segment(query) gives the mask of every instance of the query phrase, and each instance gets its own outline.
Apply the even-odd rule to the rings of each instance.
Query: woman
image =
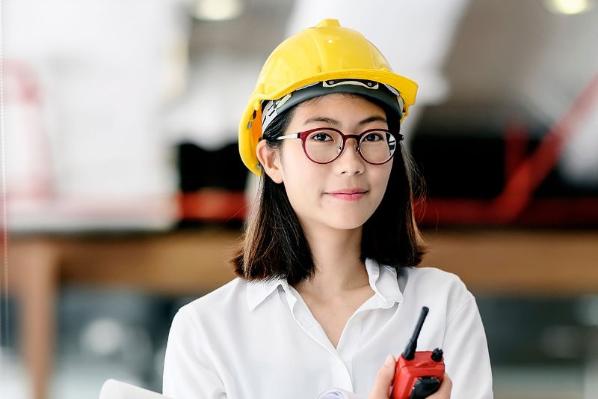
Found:
[[[447,372],[438,391],[429,398],[492,399],[491,373],[485,334],[474,298],[457,276],[432,268],[415,268],[424,254],[413,215],[411,185],[407,159],[401,146],[400,123],[415,100],[416,83],[392,72],[383,55],[359,33],[342,27],[336,20],[326,20],[282,42],[267,59],[239,127],[239,149],[245,165],[261,179],[257,198],[247,221],[243,248],[234,260],[237,279],[181,308],[173,320],[165,358],[164,394],[173,398],[317,398],[334,389],[339,396],[375,399],[388,398],[393,381],[396,359],[407,343],[423,305],[431,309],[419,339],[419,351],[442,347]]]

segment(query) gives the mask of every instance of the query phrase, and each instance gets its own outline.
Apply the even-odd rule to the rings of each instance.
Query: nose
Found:
[[[346,140],[345,145],[341,154],[334,162],[338,174],[348,174],[350,175],[363,173],[365,168],[365,162],[358,151],[358,139],[351,137]]]

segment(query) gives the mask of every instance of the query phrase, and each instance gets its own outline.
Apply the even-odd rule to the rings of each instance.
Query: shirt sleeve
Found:
[[[200,351],[197,327],[193,323],[192,315],[184,312],[184,307],[178,311],[173,320],[170,330],[165,355],[163,381],[163,394],[173,399],[218,399],[227,398],[223,382],[210,364],[207,357]]]
[[[473,295],[468,292],[467,299],[448,322],[445,338],[444,348],[446,371],[453,383],[451,398],[460,399],[493,399],[492,376],[487,342],[481,318]]]

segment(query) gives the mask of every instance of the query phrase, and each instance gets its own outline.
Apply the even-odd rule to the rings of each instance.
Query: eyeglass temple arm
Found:
[[[280,140],[288,138],[300,138],[300,133],[292,133],[294,134],[290,134],[279,136],[275,139],[277,140]]]

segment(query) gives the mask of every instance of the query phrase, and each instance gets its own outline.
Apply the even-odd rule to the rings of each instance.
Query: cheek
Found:
[[[388,166],[382,169],[377,170],[376,172],[372,174],[372,186],[376,188],[379,201],[381,200],[385,193],[390,179],[390,175],[392,167],[392,164],[389,164]]]
[[[308,159],[303,150],[299,140],[287,146],[281,154],[281,163],[285,182],[290,182],[294,185],[299,186],[307,184],[306,188],[310,188],[316,185],[318,181],[317,178],[320,178],[324,168]]]
[[[291,203],[296,210],[304,201],[309,200],[314,196],[314,191],[318,189],[318,183],[321,179],[318,174],[316,167],[304,154],[301,146],[298,152],[296,148],[290,148],[284,153],[282,158],[283,180],[287,194]]]
[[[295,168],[285,170],[284,181],[288,194],[298,198],[312,200],[318,194],[320,186],[319,183],[323,179],[309,167],[293,167]]]
[[[390,164],[386,170],[382,173],[382,177],[381,178],[383,186],[386,187],[388,183],[390,180],[390,176],[392,168],[392,164]]]

